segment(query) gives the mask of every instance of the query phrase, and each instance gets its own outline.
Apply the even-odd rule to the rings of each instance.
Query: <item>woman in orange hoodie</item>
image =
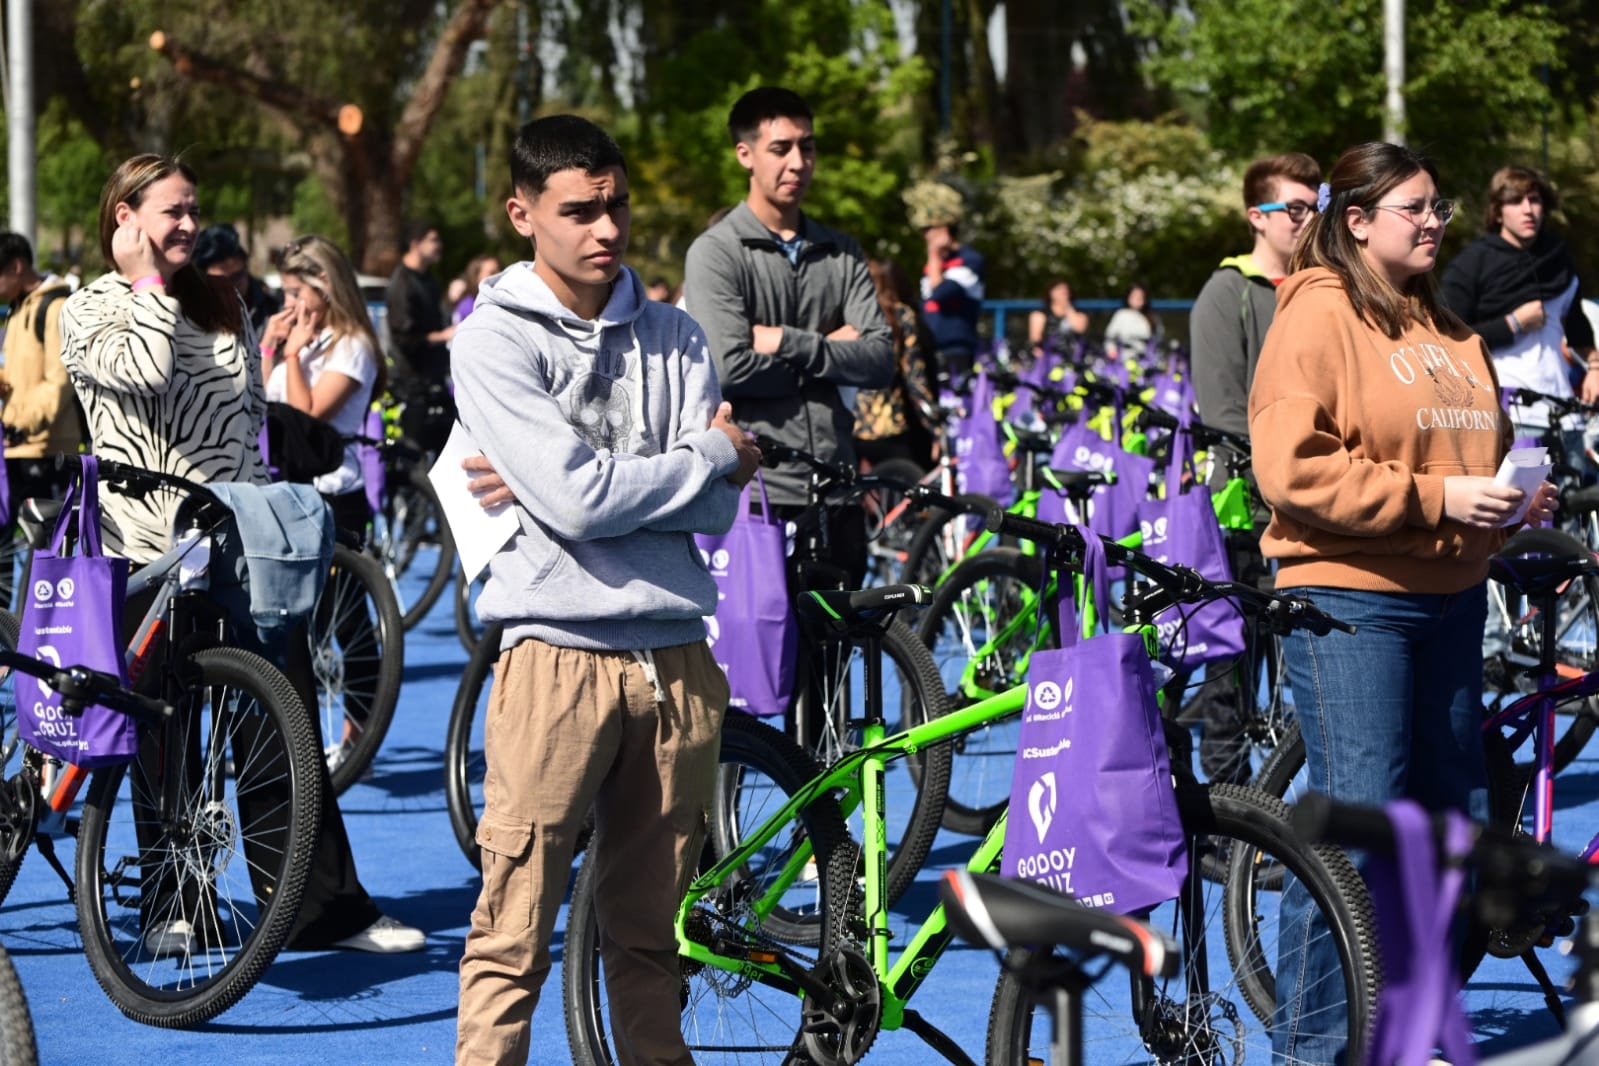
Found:
[[[1255,452],[1254,470],[1272,515],[1261,549],[1278,563],[1277,585],[1308,597],[1359,632],[1289,638],[1285,656],[1305,744],[1310,788],[1343,801],[1373,805],[1408,796],[1432,810],[1454,809],[1487,815],[1480,727],[1486,563],[1525,504],[1527,522],[1546,521],[1554,506],[1554,487],[1545,485],[1531,499],[1492,480],[1511,439],[1492,362],[1481,339],[1441,304],[1432,273],[1440,241],[1455,204],[1439,197],[1436,170],[1428,159],[1396,144],[1368,143],[1346,151],[1319,192],[1319,214],[1300,239],[1264,346],[1249,403],[1251,437],[1275,445]],[[1278,1027],[1288,1061],[1335,1062],[1347,1027],[1342,988],[1317,977],[1335,957],[1303,891],[1288,888],[1281,915],[1277,1010],[1298,1020]]]

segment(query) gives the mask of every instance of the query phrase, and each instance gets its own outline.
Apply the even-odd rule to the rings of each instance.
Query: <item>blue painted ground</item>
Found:
[[[448,596],[408,640],[405,685],[395,724],[371,778],[346,793],[342,805],[364,882],[386,911],[428,932],[428,949],[410,956],[377,957],[348,953],[282,954],[257,988],[233,1009],[202,1030],[182,1033],[145,1027],[125,1019],[100,992],[81,953],[74,915],[61,883],[36,854],[30,856],[0,913],[0,938],[14,958],[33,1010],[43,1064],[148,1065],[164,1061],[373,1064],[444,1063],[452,1058],[456,1000],[456,968],[477,886],[475,872],[456,849],[443,798],[441,764],[446,719],[465,657],[452,631]],[[997,963],[988,953],[961,947],[952,949],[917,997],[915,1006],[980,1060]],[[1554,1031],[1520,963],[1488,961],[1467,995],[1478,1034],[1502,1048]],[[1562,843],[1578,847],[1599,824],[1599,765],[1590,757],[1560,779]],[[552,979],[535,1018],[535,1062],[568,1062],[557,980]],[[867,1060],[885,1065],[934,1061],[914,1035],[884,1033]],[[934,862],[962,862],[971,843],[945,833],[935,848]],[[923,871],[925,882],[907,897],[916,908],[930,906],[933,872]],[[1564,960],[1550,952],[1548,963],[1559,979],[1568,970]],[[71,844],[62,847],[70,867]]]

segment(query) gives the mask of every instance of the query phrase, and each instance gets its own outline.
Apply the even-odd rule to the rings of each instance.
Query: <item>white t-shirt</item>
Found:
[[[323,418],[343,435],[352,436],[362,434],[377,372],[376,356],[366,339],[358,335],[346,335],[335,341],[330,327],[304,349],[299,361],[312,390],[325,372],[337,372],[358,382],[360,386],[335,412]],[[344,461],[339,469],[316,478],[313,485],[324,495],[340,495],[363,487],[358,448],[354,442],[345,447]],[[267,401],[286,402],[286,365],[280,361],[274,365],[266,386]]]

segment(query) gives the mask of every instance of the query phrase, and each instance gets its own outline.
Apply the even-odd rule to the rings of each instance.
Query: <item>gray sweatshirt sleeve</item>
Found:
[[[705,332],[723,397],[733,400],[743,397],[768,397],[792,395],[799,382],[794,369],[785,361],[755,352],[752,345],[753,334],[744,298],[738,289],[737,280],[739,271],[731,250],[712,235],[703,235],[692,244],[685,260],[685,309]]]
[[[671,442],[670,447],[693,446],[692,442],[704,435],[703,427],[709,423],[722,400],[705,336],[695,329],[681,341],[679,347],[684,354],[683,394],[686,398],[677,438]],[[723,476],[710,482],[703,493],[682,509],[650,523],[647,528],[660,532],[677,532],[718,534],[726,532],[736,516],[741,489]],[[724,438],[721,443],[732,446],[718,430],[713,435]],[[633,456],[616,456],[618,460],[642,458]]]
[[[846,255],[835,261],[846,271],[844,321],[857,329],[859,338],[849,341],[830,340],[819,333],[785,326],[777,355],[807,375],[837,384],[871,388],[883,388],[893,384],[896,367],[891,332],[883,315],[870,274],[858,248],[849,245]]]
[[[1247,340],[1242,318],[1242,286],[1250,283],[1239,272],[1225,269],[1213,275],[1207,282],[1196,300],[1190,316],[1191,368],[1197,404],[1201,420],[1207,424],[1244,435],[1248,434],[1248,363]]]
[[[621,459],[607,451],[594,449],[574,430],[547,389],[542,355],[475,315],[464,323],[455,343],[454,384],[460,419],[513,493],[517,503],[555,535],[573,542],[620,536],[662,522],[702,504],[700,498],[737,467],[734,445],[718,430],[685,431],[659,455]]]

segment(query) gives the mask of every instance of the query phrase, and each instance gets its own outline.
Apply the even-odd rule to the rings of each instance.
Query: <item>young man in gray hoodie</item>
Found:
[[[630,232],[625,162],[614,140],[587,120],[565,114],[537,120],[521,128],[510,153],[514,194],[506,206],[514,229],[534,243],[535,259],[514,265],[485,286],[454,340],[452,363],[460,417],[513,498],[520,529],[493,561],[478,607],[482,620],[505,625],[487,717],[485,807],[477,832],[484,879],[460,969],[457,1063],[525,1063],[530,1052],[530,1019],[550,963],[549,942],[570,871],[575,838],[590,806],[596,813],[597,905],[604,963],[623,1062],[690,1063],[679,1028],[679,973],[673,920],[685,877],[697,857],[717,765],[719,729],[729,689],[704,640],[718,594],[691,534],[726,531],[759,458],[721,399],[705,337],[686,313],[646,298],[639,277],[622,263]]]

